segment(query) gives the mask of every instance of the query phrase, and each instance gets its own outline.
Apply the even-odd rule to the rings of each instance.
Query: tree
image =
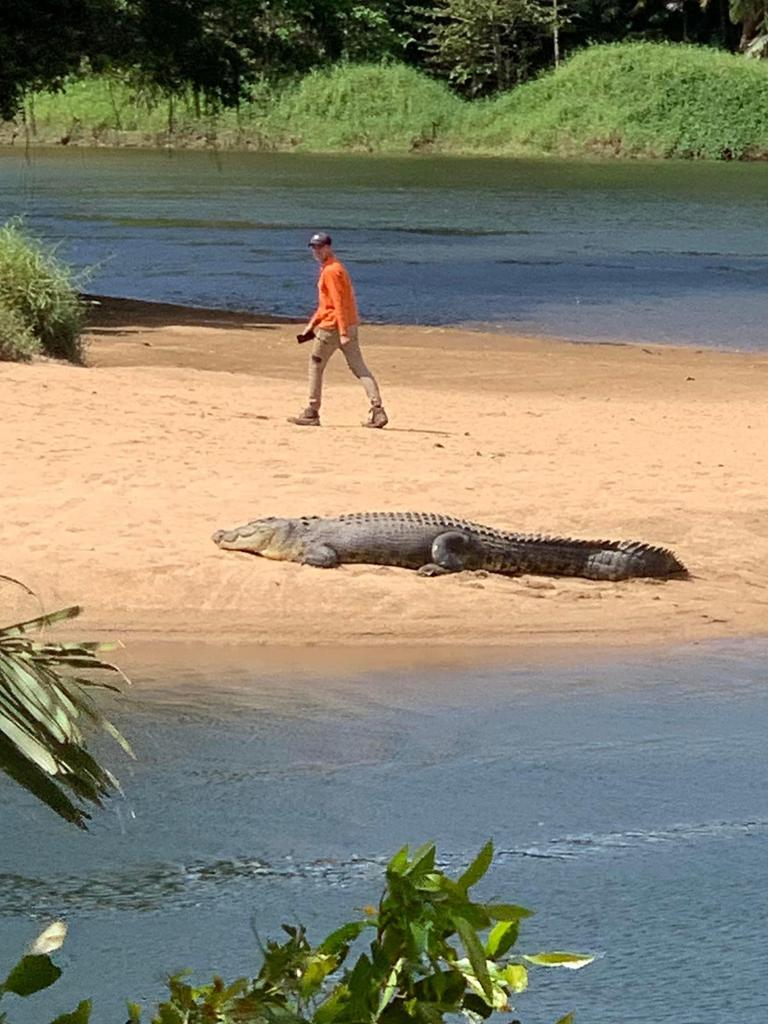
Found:
[[[764,0],[729,0],[729,16],[733,24],[738,26],[740,30],[739,49],[743,52],[748,51],[762,37],[768,33],[768,3]]]
[[[340,58],[371,59],[403,51],[404,37],[393,21],[400,5],[391,0],[115,0],[28,0],[0,5],[0,118],[11,119],[21,107],[25,93],[60,88],[68,76],[108,69],[129,73],[131,77],[172,96],[189,90],[213,106],[236,106],[260,79],[301,72]]]
[[[0,4],[0,118],[11,119],[20,108],[25,92],[60,88],[67,76],[77,72],[86,60],[94,70],[104,66],[110,54],[118,53],[124,41],[124,18],[120,0],[27,0],[15,2]]]
[[[527,78],[551,60],[552,7],[546,0],[444,0],[433,8],[418,8],[425,25],[427,61],[443,77],[465,95],[478,96],[508,89]]]

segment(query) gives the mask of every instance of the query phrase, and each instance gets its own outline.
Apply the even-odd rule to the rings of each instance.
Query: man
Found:
[[[318,282],[318,308],[302,333],[296,337],[301,341],[314,339],[309,362],[309,405],[299,416],[289,417],[289,422],[302,426],[319,426],[323,374],[330,357],[340,348],[351,371],[361,381],[370,401],[370,414],[363,426],[382,429],[389,421],[383,406],[377,383],[364,361],[358,341],[358,312],[352,283],[344,266],[336,257],[331,247],[332,239],[326,232],[312,234],[308,244],[321,267]]]

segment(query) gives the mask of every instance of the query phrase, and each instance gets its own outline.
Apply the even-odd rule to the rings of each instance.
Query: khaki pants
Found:
[[[309,406],[318,411],[321,404],[323,374],[329,360],[336,350],[340,348],[352,373],[360,380],[372,405],[381,405],[381,398],[377,383],[364,361],[358,341],[358,329],[356,325],[348,328],[349,341],[345,346],[341,345],[338,330],[317,329],[309,361]]]

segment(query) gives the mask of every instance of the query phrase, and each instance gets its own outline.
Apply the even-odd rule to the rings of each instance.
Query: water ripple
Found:
[[[88,876],[72,875],[36,878],[15,874],[0,874],[0,916],[43,917],[75,911],[82,915],[108,911],[149,912],[198,906],[209,900],[221,899],[254,880],[288,883],[295,882],[340,889],[362,882],[382,883],[388,858],[382,855],[337,858],[320,858],[302,861],[288,856],[271,861],[257,857],[227,858],[204,863],[142,865]],[[737,822],[713,822],[675,825],[664,829],[571,834],[537,845],[496,849],[494,863],[499,866],[520,858],[568,861],[597,855],[614,856],[644,846],[682,847],[712,841],[731,841],[768,835],[768,818]],[[437,866],[452,873],[462,870],[471,859],[465,852],[441,854]]]

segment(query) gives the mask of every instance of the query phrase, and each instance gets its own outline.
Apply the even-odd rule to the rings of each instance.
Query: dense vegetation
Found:
[[[83,362],[84,352],[81,332],[84,320],[84,307],[71,272],[67,266],[59,261],[52,250],[44,248],[24,232],[17,222],[9,222],[0,228],[0,359],[24,360],[42,354],[79,363]]]
[[[345,61],[356,63],[387,59],[406,64],[447,82],[460,94],[473,97],[503,92],[558,63],[559,57],[596,43],[616,41],[666,41],[701,43],[725,49],[760,52],[765,45],[767,0],[567,0],[340,0],[29,0],[0,5],[0,117],[15,117],[29,93],[60,87],[68,78],[92,72],[119,74],[135,86],[171,97],[191,93],[198,109],[237,106],[265,81],[276,82]]]
[[[529,83],[478,108],[472,123],[473,146],[490,152],[509,152],[523,147],[566,155],[591,152],[635,156],[729,159],[764,158],[768,155],[768,124],[763,113],[768,107],[768,65],[702,47],[646,43],[591,48],[577,54],[554,74]]]
[[[762,113],[768,108],[768,64],[704,47],[658,43],[618,43],[590,47],[576,53],[558,68],[500,95],[468,101],[457,96],[447,85],[405,65],[389,63],[343,65],[314,72],[278,87],[263,83],[260,97],[236,110],[198,114],[191,95],[183,102],[150,97],[111,77],[75,81],[62,93],[38,95],[34,104],[34,133],[38,141],[120,145],[235,146],[243,148],[316,151],[353,150],[376,152],[433,151],[455,153],[526,155],[604,155],[728,159],[756,159],[768,156],[768,127]]]
[[[184,975],[173,976],[168,981],[169,997],[152,1013],[150,1024],[436,1024],[458,1017],[477,1022],[511,1010],[510,1000],[528,988],[530,967],[579,969],[594,961],[592,955],[555,951],[524,954],[516,949],[520,924],[532,912],[515,904],[475,902],[468,891],[484,877],[492,861],[493,848],[489,842],[457,880],[449,877],[436,865],[436,847],[430,843],[411,853],[406,846],[387,865],[385,890],[377,907],[366,907],[363,917],[342,925],[313,947],[301,925],[283,925],[288,938],[283,942],[269,941],[263,951],[263,963],[255,978],[241,978],[229,983],[217,976],[210,985],[192,985]],[[0,985],[0,1001],[6,993],[29,998],[54,983],[62,974],[49,955],[63,943],[67,931],[62,921],[48,927]],[[57,1017],[51,1024],[89,1024],[92,1002],[87,998],[70,1014]],[[354,943],[373,933],[367,948],[348,967],[347,962]],[[140,1024],[144,1019],[140,1005],[128,1003],[129,1024]],[[557,1024],[573,1024],[573,1014],[566,1014]]]

